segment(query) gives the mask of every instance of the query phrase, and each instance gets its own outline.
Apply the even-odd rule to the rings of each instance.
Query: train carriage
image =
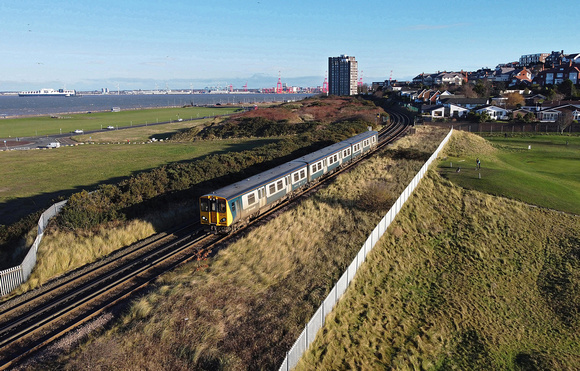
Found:
[[[351,144],[352,148],[352,158],[358,157],[367,152],[376,146],[378,142],[378,132],[374,131],[367,131],[353,137],[346,141]]]
[[[350,144],[343,141],[344,142],[337,143],[312,153],[301,157],[292,162],[300,162],[308,164],[308,182],[315,180],[338,167],[344,162],[343,153],[345,151],[349,152]],[[349,161],[351,157],[347,157]]]
[[[244,180],[222,188],[212,193],[201,196],[200,201],[200,213],[201,223],[216,231],[229,231],[232,224],[258,214],[262,208],[272,205],[290,193],[307,183],[307,168],[305,163],[299,163],[289,162]]]

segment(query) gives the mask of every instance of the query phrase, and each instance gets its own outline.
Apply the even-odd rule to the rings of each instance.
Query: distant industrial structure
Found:
[[[329,57],[329,66],[328,71],[329,75],[328,80],[328,93],[334,95],[357,95],[358,75],[358,63],[354,56],[342,55],[338,57]]]

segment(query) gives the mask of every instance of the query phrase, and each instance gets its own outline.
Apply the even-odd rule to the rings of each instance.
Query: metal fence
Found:
[[[298,363],[303,354],[314,340],[318,331],[324,325],[326,316],[331,312],[334,306],[346,290],[348,286],[356,274],[357,270],[364,261],[367,255],[379,240],[419,183],[427,171],[430,165],[437,157],[439,153],[452,135],[453,130],[452,128],[437,149],[427,161],[402,193],[395,203],[371,233],[355,258],[330,292],[326,298],[310,320],[292,347],[288,352],[279,370],[286,371],[293,369]]]
[[[44,231],[48,223],[49,219],[58,214],[67,201],[61,201],[61,202],[54,204],[43,213],[39,218],[37,236],[34,242],[20,265],[0,271],[0,292],[1,296],[5,296],[28,279],[36,263],[36,259],[38,248],[43,236]]]

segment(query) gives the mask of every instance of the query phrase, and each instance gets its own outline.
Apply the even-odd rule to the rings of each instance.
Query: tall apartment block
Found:
[[[358,65],[358,63],[353,56],[342,55],[338,57],[329,57],[329,65],[328,69],[329,75],[328,86],[329,90],[329,94],[336,95],[357,95]]]

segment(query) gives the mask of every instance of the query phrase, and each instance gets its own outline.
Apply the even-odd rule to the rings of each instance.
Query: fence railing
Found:
[[[314,340],[318,331],[324,325],[326,317],[332,310],[345,291],[368,254],[379,240],[426,173],[430,165],[437,157],[439,153],[452,135],[453,129],[452,129],[440,144],[437,149],[422,167],[391,208],[371,233],[355,258],[330,292],[326,298],[305,327],[294,344],[288,352],[279,370],[286,371],[293,369],[298,363],[300,359],[309,346]]]
[[[20,265],[0,271],[0,292],[1,296],[5,296],[28,279],[36,263],[36,259],[38,248],[43,236],[44,231],[48,223],[49,219],[58,214],[67,201],[62,201],[52,205],[39,217],[38,226],[37,237]]]

